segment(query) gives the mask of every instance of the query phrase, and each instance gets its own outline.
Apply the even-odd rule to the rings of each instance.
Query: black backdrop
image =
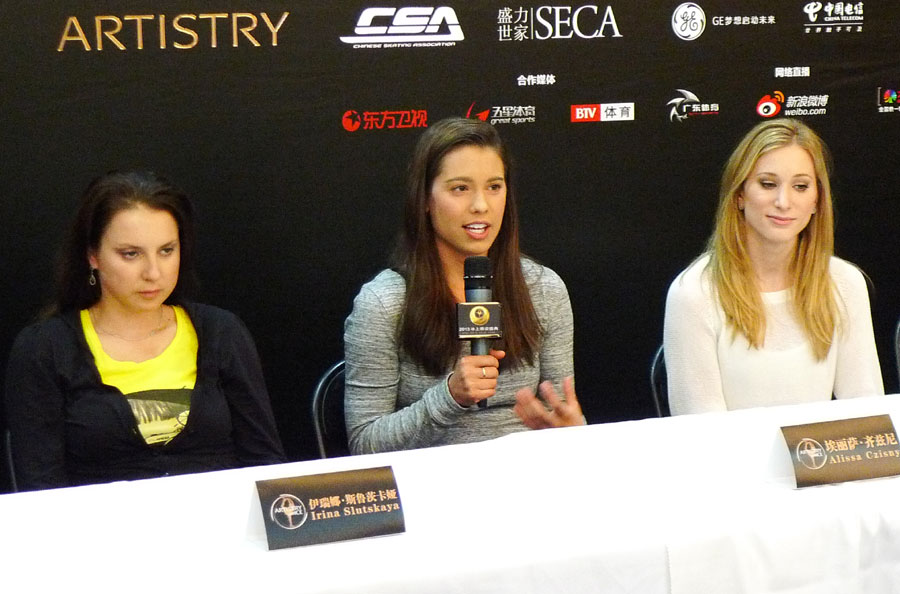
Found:
[[[2,56],[0,200],[2,311],[0,359],[5,360],[12,339],[50,297],[53,258],[80,192],[92,177],[109,169],[152,167],[188,190],[199,211],[198,266],[203,300],[233,310],[244,319],[257,341],[283,440],[293,460],[316,455],[308,402],[316,378],[342,354],[342,324],[359,286],[383,267],[399,222],[405,165],[421,127],[409,127],[411,113],[432,122],[451,115],[519,116],[527,121],[496,124],[516,157],[525,251],[559,272],[569,286],[576,320],[576,370],[580,395],[591,423],[641,418],[652,414],[647,375],[650,359],[659,342],[667,284],[702,248],[711,227],[720,170],[732,146],[761,116],[756,106],[768,95],[782,116],[792,110],[821,134],[834,152],[838,254],[860,265],[871,276],[874,321],[887,391],[898,391],[889,335],[900,311],[900,283],[897,279],[898,118],[890,91],[900,88],[900,5],[890,0],[838,3],[798,0],[708,1],[686,8],[677,1],[613,1],[608,4],[473,1],[430,4],[416,14],[399,2],[242,0],[0,2],[0,51]],[[372,48],[343,42],[369,7],[394,7],[397,15],[377,17],[370,25],[416,24],[416,15],[433,13],[442,45]],[[626,103],[632,119],[574,123],[571,106]],[[696,39],[680,39],[672,25],[674,15],[701,16],[705,25]],[[103,31],[122,30],[97,41],[97,23]],[[276,45],[262,12],[278,30]],[[449,40],[454,29],[465,38]]]

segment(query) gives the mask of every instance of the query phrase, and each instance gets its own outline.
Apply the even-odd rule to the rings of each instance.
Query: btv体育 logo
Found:
[[[570,110],[571,123],[588,122],[634,121],[634,102],[627,103],[614,103],[571,105]]]

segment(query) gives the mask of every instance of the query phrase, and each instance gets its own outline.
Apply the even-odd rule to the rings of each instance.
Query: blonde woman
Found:
[[[664,342],[670,405],[673,415],[815,401],[885,393],[874,338],[866,282],[858,267],[833,255],[833,212],[825,143],[807,126],[794,119],[777,119],[759,123],[739,142],[724,169],[715,228],[706,251],[675,279],[668,292],[665,317]]]

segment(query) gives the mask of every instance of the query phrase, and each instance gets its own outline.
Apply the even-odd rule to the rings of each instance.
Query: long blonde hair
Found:
[[[761,122],[747,133],[734,150],[725,166],[721,183],[715,229],[708,243],[707,250],[710,255],[708,267],[717,296],[735,336],[742,333],[753,347],[762,348],[766,331],[765,310],[746,247],[746,228],[743,211],[739,209],[738,198],[747,179],[761,156],[771,151],[794,143],[808,152],[814,164],[818,194],[816,208],[806,228],[801,231],[790,267],[792,278],[792,300],[794,311],[804,330],[817,360],[824,360],[830,349],[839,316],[829,266],[834,247],[833,231],[834,219],[829,173],[829,154],[824,142],[806,124],[794,119],[783,118]]]

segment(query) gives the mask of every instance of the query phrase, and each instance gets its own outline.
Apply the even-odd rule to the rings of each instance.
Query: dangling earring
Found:
[[[97,284],[97,280],[95,274],[95,270],[97,269],[91,268],[89,277],[88,282],[90,286],[94,286]]]

